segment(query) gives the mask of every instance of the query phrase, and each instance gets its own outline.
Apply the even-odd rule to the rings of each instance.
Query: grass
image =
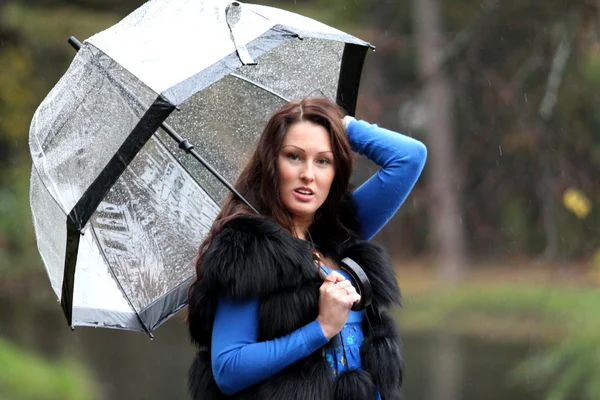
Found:
[[[468,276],[462,283],[451,287],[435,280],[434,274],[422,268],[411,268],[399,270],[398,275],[403,294],[404,308],[397,312],[403,331],[434,331],[443,329],[462,334],[486,335],[492,338],[510,340],[537,339],[553,342],[573,334],[582,335],[600,335],[600,313],[597,309],[600,304],[600,290],[579,274],[555,278],[551,270],[530,269],[519,271],[508,269],[486,269]]]

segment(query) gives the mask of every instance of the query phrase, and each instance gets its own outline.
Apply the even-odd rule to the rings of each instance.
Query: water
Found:
[[[518,400],[524,399],[531,400],[544,398],[542,393],[536,393],[533,389],[512,384],[508,381],[507,374],[532,351],[526,343],[510,343],[493,341],[471,337],[452,336],[439,332],[426,334],[403,335],[405,361],[407,368],[405,379],[405,399],[446,400],[503,400],[507,399]]]
[[[77,359],[89,369],[98,385],[97,399],[187,399],[187,370],[193,356],[193,349],[188,340],[184,320],[184,311],[158,329],[154,340],[141,333],[89,328],[78,328],[73,332],[67,327],[58,303],[44,292],[43,299],[35,302],[12,299],[0,296],[0,336],[11,340],[23,348],[43,354],[50,359],[69,357]],[[407,368],[405,379],[405,399],[434,400],[451,400],[542,399],[541,395],[520,387],[511,387],[504,376],[520,360],[528,354],[528,344],[514,344],[493,342],[485,340],[431,333],[403,335],[405,361]]]

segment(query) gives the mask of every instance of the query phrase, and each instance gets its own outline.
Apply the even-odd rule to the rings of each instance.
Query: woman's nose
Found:
[[[310,163],[308,163],[304,168],[301,173],[301,174],[300,178],[305,181],[310,182],[314,181],[314,172],[312,167]]]

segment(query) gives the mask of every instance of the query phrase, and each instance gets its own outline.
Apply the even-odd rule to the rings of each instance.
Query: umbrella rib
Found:
[[[287,102],[291,101],[290,100],[282,95],[264,86],[257,82],[251,80],[243,76],[233,73],[230,74],[230,75],[253,85],[274,95]]]
[[[169,125],[165,122],[163,122],[160,127],[173,139],[178,143],[180,149],[193,156],[198,161],[231,192],[236,196],[253,211],[257,214],[260,214],[229,182],[201,156],[194,150],[194,146],[186,139],[182,137]]]

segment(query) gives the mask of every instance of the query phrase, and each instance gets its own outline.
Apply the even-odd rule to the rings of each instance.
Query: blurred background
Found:
[[[406,369],[405,398],[446,400],[503,399],[600,399],[600,96],[600,0],[284,0],[260,2],[312,17],[373,43],[377,49],[367,55],[356,116],[417,138],[426,144],[430,153],[423,175],[401,210],[375,239],[393,254],[405,306],[396,312],[403,336]],[[65,40],[72,35],[82,40],[112,25],[143,3],[139,0],[0,0],[0,399],[145,399],[186,398],[187,370],[194,352],[188,341],[183,311],[157,330],[154,341],[140,333],[84,328],[70,332],[43,268],[34,239],[28,197],[31,163],[28,148],[28,129],[34,111],[67,68],[75,53]],[[360,159],[353,179],[357,185],[377,170],[368,160]]]

